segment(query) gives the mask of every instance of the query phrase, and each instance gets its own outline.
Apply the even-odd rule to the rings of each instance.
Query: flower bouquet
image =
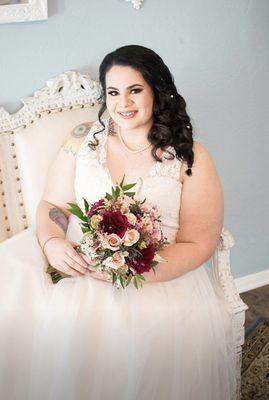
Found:
[[[89,204],[84,198],[84,212],[77,204],[71,203],[67,203],[70,207],[69,211],[81,220],[80,224],[83,234],[78,246],[77,251],[82,253],[89,257],[89,268],[104,273],[112,283],[118,288],[121,286],[124,288],[132,282],[137,289],[142,286],[142,280],[145,280],[142,274],[151,270],[155,271],[155,266],[160,262],[167,262],[156,253],[169,244],[161,229],[161,221],[156,206],[146,203],[146,198],[142,201],[135,199],[135,192],[128,191],[136,184],[130,184],[124,185],[124,176],[121,183],[112,188],[112,194],[108,193],[98,201],[93,204]]]

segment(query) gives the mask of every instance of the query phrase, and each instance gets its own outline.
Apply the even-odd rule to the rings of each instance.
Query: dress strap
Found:
[[[168,176],[179,181],[180,181],[180,169],[182,162],[182,161],[177,158],[175,149],[171,146],[169,146],[164,152],[162,156],[162,162],[156,162],[155,166],[156,167],[152,169],[151,176]],[[170,159],[171,155],[170,153],[172,153],[174,157],[173,159]]]

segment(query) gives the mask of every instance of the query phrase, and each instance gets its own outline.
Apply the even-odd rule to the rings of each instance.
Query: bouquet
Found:
[[[67,203],[70,207],[69,211],[81,220],[80,224],[83,235],[76,250],[83,253],[90,259],[89,264],[90,269],[104,273],[117,288],[121,286],[124,288],[132,282],[136,288],[142,287],[143,273],[153,269],[154,274],[156,265],[160,262],[167,262],[157,252],[169,244],[161,229],[161,221],[156,206],[146,203],[146,198],[142,201],[135,199],[135,192],[128,191],[136,184],[130,184],[124,185],[124,176],[121,183],[112,188],[111,194],[107,193],[104,197],[91,205],[83,197],[84,205],[84,211],[75,203]]]

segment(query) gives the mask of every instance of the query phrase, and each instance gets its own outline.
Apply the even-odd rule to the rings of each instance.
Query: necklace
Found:
[[[118,125],[118,129],[117,129],[120,141],[122,145],[125,149],[127,151],[130,153],[134,153],[133,154],[142,152],[149,148],[151,145],[151,143],[150,143],[144,147],[140,149],[136,150],[134,150],[129,148],[124,141],[120,132],[120,129]]]

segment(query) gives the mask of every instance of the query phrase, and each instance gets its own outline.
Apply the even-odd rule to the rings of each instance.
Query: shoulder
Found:
[[[84,122],[74,127],[72,130],[66,138],[63,144],[62,149],[64,152],[72,154],[75,157],[77,153],[80,147],[80,146],[90,131],[92,126],[95,123],[91,121],[92,122]]]
[[[73,129],[70,136],[73,137],[78,138],[85,137],[89,132],[91,128],[94,123],[93,121],[89,122],[84,122],[80,124],[73,128]]]
[[[192,168],[192,176],[188,176],[184,173],[188,168],[186,160],[182,163],[180,173],[180,177],[181,183],[182,183],[193,176],[195,174],[204,172],[205,173],[211,173],[216,174],[216,168],[214,160],[207,148],[206,148],[204,144],[195,140],[194,140],[193,144],[194,160]]]

